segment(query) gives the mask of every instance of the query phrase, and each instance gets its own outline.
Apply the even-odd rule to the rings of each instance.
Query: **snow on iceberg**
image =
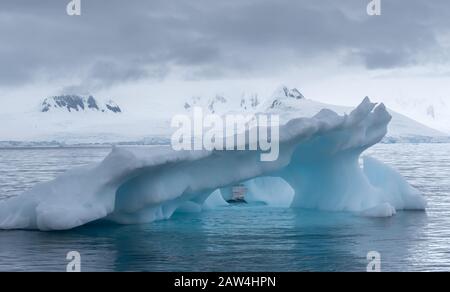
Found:
[[[254,200],[262,200],[269,204],[289,204],[294,207],[336,211],[352,211],[368,216],[390,216],[400,209],[424,209],[426,204],[419,192],[413,188],[394,170],[373,159],[366,158],[363,170],[358,161],[361,153],[384,137],[391,117],[382,103],[378,107],[367,98],[351,114],[341,116],[330,110],[324,109],[312,118],[301,118],[292,120],[280,128],[280,157],[274,162],[260,162],[260,151],[175,151],[168,147],[136,148],[116,148],[100,163],[73,169],[52,181],[38,185],[24,194],[0,202],[0,229],[22,229],[61,230],[70,229],[97,220],[108,220],[123,224],[134,224],[169,218],[176,210],[195,211],[224,204],[217,192],[224,196],[231,186],[240,183],[247,185]]]

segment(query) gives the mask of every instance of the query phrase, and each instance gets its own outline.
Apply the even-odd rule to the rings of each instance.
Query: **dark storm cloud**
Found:
[[[420,55],[441,50],[438,37],[449,33],[450,21],[450,7],[447,0],[422,1],[418,0],[382,0],[382,17],[371,17],[366,14],[366,6],[369,0],[336,1],[332,0],[144,0],[123,1],[117,0],[82,0],[82,17],[70,17],[65,14],[65,7],[70,0],[1,0],[0,5],[0,85],[19,85],[39,78],[82,77],[89,86],[103,86],[145,78],[163,78],[171,72],[171,68],[184,68],[189,78],[218,78],[228,75],[234,76],[260,74],[281,70],[287,66],[301,66],[316,58],[327,60],[343,56],[341,62],[360,62],[369,69],[392,68],[420,63]]]

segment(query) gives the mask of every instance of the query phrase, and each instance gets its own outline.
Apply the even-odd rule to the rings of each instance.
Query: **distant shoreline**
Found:
[[[143,147],[166,146],[170,146],[170,141],[164,142],[162,141],[153,143],[149,142],[141,142],[137,141],[133,142],[122,142],[88,143],[65,144],[63,143],[39,141],[41,142],[31,141],[0,141],[0,150],[10,150],[21,149],[25,150],[34,149],[72,149],[76,148],[95,149],[106,149],[114,147]],[[401,137],[397,138],[389,137],[384,138],[379,144],[450,144],[450,136],[448,137]]]

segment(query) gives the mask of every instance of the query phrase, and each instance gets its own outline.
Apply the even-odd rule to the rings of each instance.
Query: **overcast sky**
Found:
[[[450,88],[444,87],[450,75],[450,4],[448,0],[382,0],[382,16],[368,16],[365,9],[370,0],[130,0],[82,0],[82,16],[70,16],[66,15],[66,6],[69,0],[0,0],[0,97],[28,86],[45,85],[51,92],[76,93],[109,90],[125,86],[132,88],[133,84],[165,84],[171,80],[226,84],[231,79],[251,83],[257,80],[287,81],[308,88],[308,84],[317,83],[327,79],[332,84],[340,84],[345,75],[347,82],[356,76],[370,89],[370,81],[388,77],[390,84],[398,78],[405,80],[422,80],[424,91],[432,83],[443,95]],[[310,91],[319,95],[327,95],[327,91],[320,92],[319,87],[309,87]],[[350,83],[343,94],[352,94]],[[357,90],[355,95],[365,91]]]

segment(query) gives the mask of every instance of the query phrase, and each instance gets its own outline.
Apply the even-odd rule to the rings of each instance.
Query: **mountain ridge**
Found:
[[[59,95],[45,98],[41,105],[41,112],[45,113],[50,111],[57,110],[66,110],[69,112],[94,111],[105,113],[105,112],[120,113],[122,112],[121,108],[112,100],[102,103],[100,102],[91,95],[87,97],[80,96],[76,95]]]
[[[103,104],[93,97],[82,97],[71,99],[64,98],[65,103],[57,104],[58,98],[46,99],[47,103],[43,102],[41,108],[32,112],[6,114],[0,115],[0,123],[12,126],[0,128],[0,146],[35,145],[54,145],[58,146],[125,143],[141,145],[155,143],[162,144],[170,142],[170,138],[175,129],[171,127],[171,119],[174,115],[181,114],[191,115],[194,107],[199,106],[207,113],[223,115],[228,113],[237,114],[279,114],[282,125],[292,119],[302,117],[312,117],[323,109],[327,108],[339,114],[348,114],[355,108],[322,103],[304,96],[299,89],[281,86],[265,99],[255,93],[243,93],[237,96],[231,96],[224,94],[217,94],[174,99],[168,103],[160,99],[135,99],[131,102],[126,99],[121,100],[128,110],[123,112],[120,106],[120,114],[111,111]],[[415,121],[390,109],[389,110],[393,118],[389,128],[389,132],[384,141],[388,143],[399,142],[450,142],[449,136]],[[98,114],[101,108],[105,108],[105,114]],[[49,109],[45,111],[47,105]]]

